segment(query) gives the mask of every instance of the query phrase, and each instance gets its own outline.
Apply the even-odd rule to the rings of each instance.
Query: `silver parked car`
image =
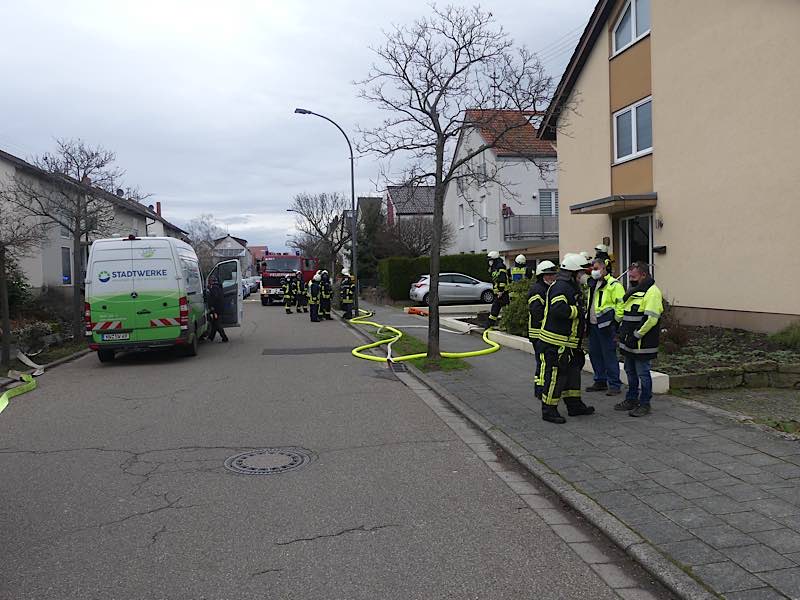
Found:
[[[483,282],[467,275],[456,273],[442,273],[439,277],[439,302],[462,303],[475,303],[479,302],[490,304],[494,301],[494,295],[491,283]],[[411,286],[409,298],[413,301],[428,305],[430,286],[430,275],[424,275]]]

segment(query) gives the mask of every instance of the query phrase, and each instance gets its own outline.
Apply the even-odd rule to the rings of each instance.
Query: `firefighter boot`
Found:
[[[565,403],[567,406],[567,411],[569,416],[575,416],[590,415],[595,412],[595,408],[592,406],[586,406],[580,398],[571,398],[569,399],[565,399]]]
[[[557,405],[549,405],[542,402],[542,419],[549,422],[558,424],[562,424],[566,423],[566,420],[558,411]]]

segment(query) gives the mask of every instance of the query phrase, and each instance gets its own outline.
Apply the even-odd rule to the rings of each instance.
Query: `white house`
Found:
[[[229,235],[214,240],[214,249],[212,254],[217,261],[234,258],[239,260],[241,271],[243,277],[256,275],[253,255],[247,247],[247,240]]]
[[[70,295],[76,273],[73,262],[72,235],[68,230],[55,225],[47,228],[40,244],[19,261],[21,268],[33,290],[49,289],[62,292],[66,295]],[[111,230],[105,233],[106,236],[148,235],[163,235],[180,238],[185,237],[185,232],[154,212],[135,201],[95,188],[92,193],[107,200],[113,210],[113,221]],[[10,185],[16,177],[21,176],[29,178],[44,188],[51,184],[52,176],[24,160],[0,150],[0,186]],[[79,269],[85,269],[85,260],[88,255],[88,247],[95,236],[90,236],[88,243],[83,242],[83,264],[79,265]],[[3,207],[3,210],[15,210],[10,207]],[[157,223],[158,227],[154,228],[152,223]]]
[[[552,142],[538,139],[537,131],[532,122],[538,117],[515,111],[468,111],[454,154],[454,162],[485,144],[497,144],[470,160],[468,172],[473,175],[451,181],[445,195],[444,216],[454,227],[456,235],[451,251],[458,253],[485,253],[495,249],[512,261],[517,254],[523,253],[531,260],[558,257],[558,192],[556,166],[556,149]],[[482,173],[488,180],[480,184],[474,178]]]

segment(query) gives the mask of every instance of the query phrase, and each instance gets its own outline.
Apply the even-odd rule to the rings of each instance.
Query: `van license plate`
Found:
[[[106,333],[102,335],[102,340],[105,341],[126,340],[130,340],[130,333]]]

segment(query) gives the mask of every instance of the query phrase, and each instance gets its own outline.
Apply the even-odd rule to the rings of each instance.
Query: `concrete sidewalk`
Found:
[[[431,373],[426,376],[452,394],[519,445],[534,459],[559,476],[573,490],[592,500],[703,585],[726,599],[800,598],[800,443],[695,407],[670,396],[656,396],[650,417],[635,419],[612,409],[619,398],[585,392],[584,400],[598,409],[594,416],[569,419],[562,427],[541,421],[539,403],[533,398],[532,357],[522,352],[505,349],[488,357],[469,359],[470,370]],[[477,336],[442,335],[443,350],[474,349],[483,344]],[[418,324],[422,320],[388,308],[377,309],[376,320],[396,324]],[[409,328],[405,332],[424,339],[425,328]]]

